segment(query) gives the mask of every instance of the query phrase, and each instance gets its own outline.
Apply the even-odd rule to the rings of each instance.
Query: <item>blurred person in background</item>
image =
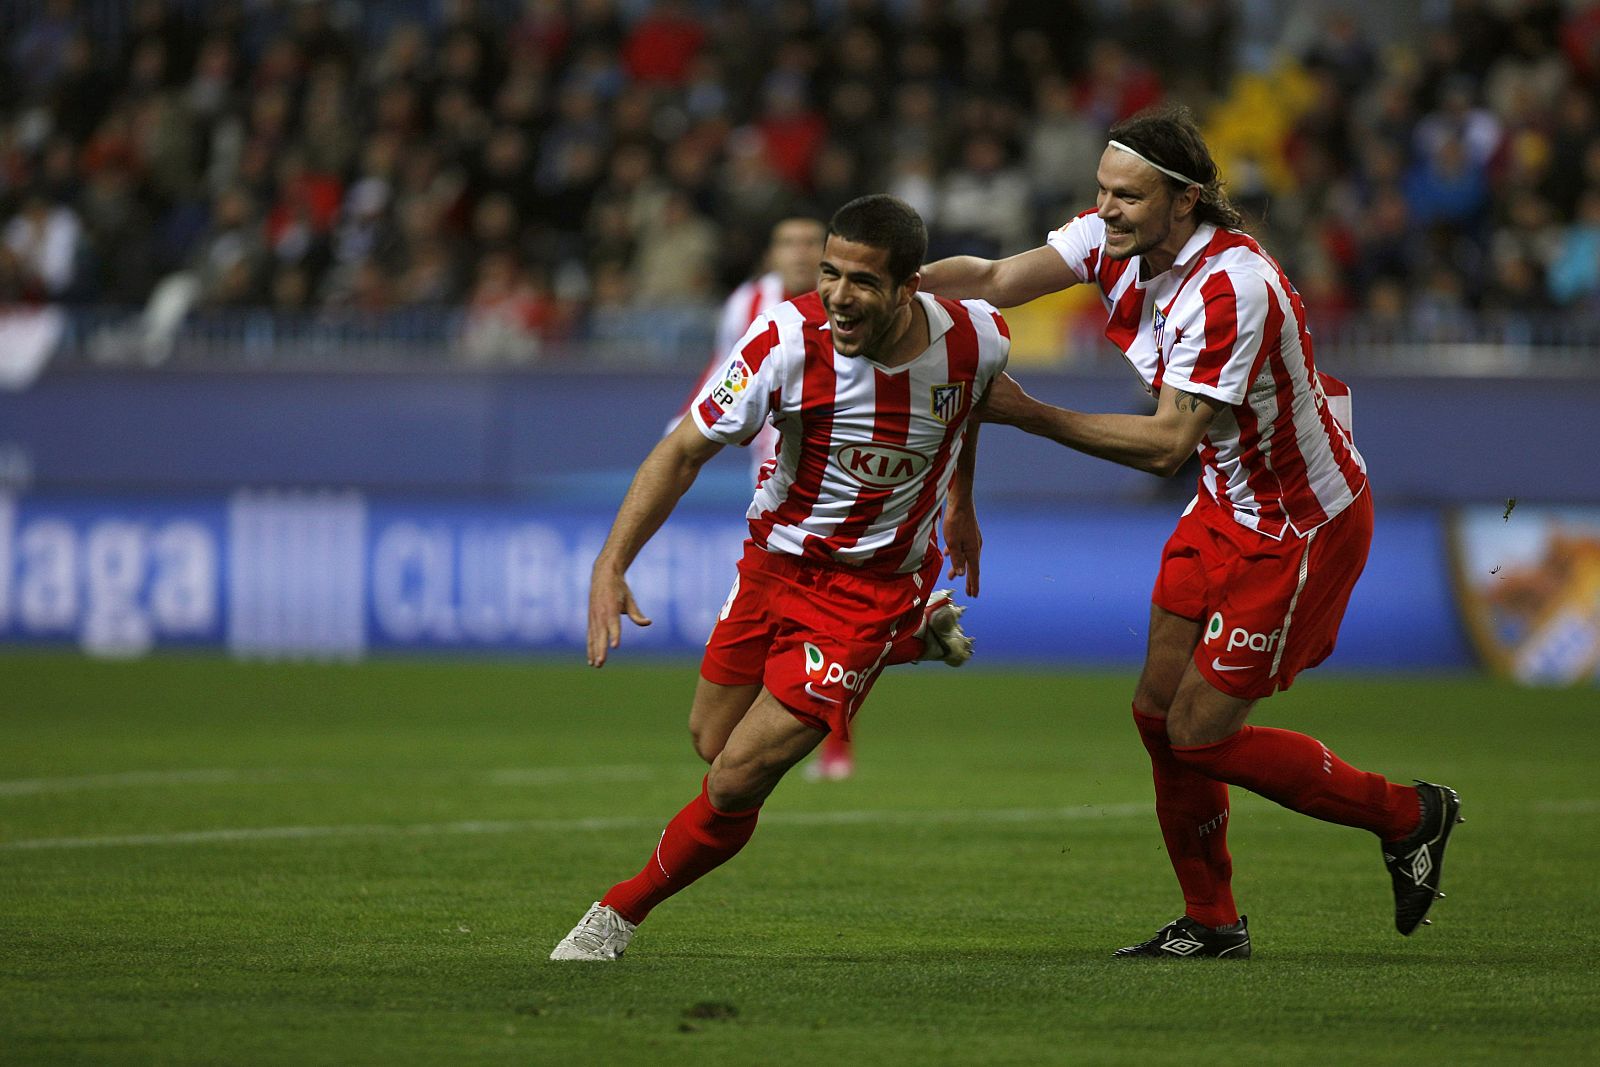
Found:
[[[1056,218],[1085,191],[1064,166],[1090,132],[1167,93],[1213,106],[1211,136],[1233,179],[1233,202],[1266,215],[1254,224],[1298,277],[1322,253],[1358,302],[1385,278],[1406,280],[1404,303],[1437,302],[1424,283],[1442,258],[1459,268],[1469,317],[1524,287],[1528,272],[1498,256],[1516,203],[1531,185],[1552,205],[1554,229],[1574,225],[1583,193],[1600,178],[1596,15],[1547,1],[1437,6],[1394,20],[1395,40],[1365,11],[1242,19],[1238,0],[1010,1],[1001,5],[782,2],[758,6],[653,0],[454,5],[372,18],[354,4],[190,4],[142,0],[109,20],[98,6],[39,0],[14,17],[0,60],[0,221],[10,221],[34,188],[84,220],[70,301],[138,301],[190,258],[220,200],[240,186],[259,204],[260,240],[296,264],[310,233],[320,246],[306,262],[315,302],[344,300],[373,229],[341,211],[329,236],[325,195],[283,188],[286,157],[347,192],[369,178],[385,183],[383,267],[401,306],[462,293],[497,246],[468,233],[478,202],[499,191],[516,203],[521,258],[571,291],[617,293],[592,281],[594,241],[626,247],[629,303],[603,312],[644,319],[657,270],[639,262],[669,191],[687,193],[695,216],[717,227],[718,268],[754,259],[774,217],[826,213],[863,185],[894,188],[929,218],[935,245],[1003,257],[1008,243]],[[1267,94],[1280,131],[1232,150],[1222,128],[1248,88],[1282,73],[1281,86],[1314,85],[1309,101],[1290,91]],[[420,192],[440,202],[449,219],[446,244],[400,241],[408,201]],[[1270,75],[1262,66],[1274,32],[1289,41],[1293,24],[1312,27]],[[625,235],[596,200],[628,199]],[[1027,174],[1023,211],[997,206],[1015,201],[1013,170]],[[1367,171],[1377,143],[1395,157],[1385,174]],[[1586,315],[1581,299],[1555,309],[1561,320]],[[999,167],[988,157],[990,137],[1004,147]],[[1380,235],[1366,236],[1369,204]],[[265,301],[271,286],[243,287]]]
[[[522,266],[515,252],[507,248],[490,253],[480,261],[476,280],[468,297],[468,312],[461,341],[461,351],[466,362],[478,365],[526,365],[540,359],[546,338],[557,326],[558,310],[554,299],[540,276]]]
[[[11,283],[17,297],[27,302],[45,303],[59,301],[67,296],[77,278],[82,227],[79,217],[71,207],[55,202],[40,192],[30,192],[23,199],[20,210],[0,230],[0,240],[9,256]]]
[[[1170,477],[1198,450],[1203,464],[1198,491],[1165,548],[1152,599],[1147,655],[1132,703],[1133,718],[1152,764],[1158,820],[1187,907],[1152,939],[1116,950],[1117,958],[1248,958],[1252,948],[1246,919],[1236,910],[1227,840],[1230,783],[1314,818],[1367,830],[1378,837],[1394,889],[1396,928],[1407,936],[1422,922],[1437,895],[1445,843],[1459,816],[1456,792],[1435,784],[1399,785],[1346,764],[1314,737],[1245,723],[1255,705],[1331,654],[1351,591],[1366,562],[1374,522],[1365,464],[1329,399],[1349,392],[1315,368],[1303,300],[1273,259],[1243,231],[1209,150],[1186,108],[1148,110],[1114,126],[1098,167],[1098,203],[1050,234],[1045,245],[1002,261],[959,256],[924,267],[923,282],[931,291],[1010,307],[1080,283],[1098,286],[1108,315],[1105,337],[1122,351],[1158,402],[1154,414],[1081,414],[1038,402],[1002,374],[984,402],[984,419],[1013,425],[1112,462]]]
[[[1591,309],[1600,308],[1600,184],[1586,191],[1580,199],[1577,219],[1561,230],[1548,274],[1549,295],[1557,304],[1565,306],[1584,306]]]

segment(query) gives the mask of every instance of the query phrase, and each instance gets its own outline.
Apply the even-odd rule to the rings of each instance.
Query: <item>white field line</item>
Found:
[[[1540,814],[1591,814],[1600,813],[1600,798],[1582,798],[1578,799],[1541,801],[1530,805],[1531,810]]]
[[[0,781],[0,796],[16,796],[87,790],[133,787],[202,784],[234,784],[284,780],[284,771],[246,771],[227,769],[194,769],[173,771],[140,771],[72,777],[56,777],[6,780]]]
[[[477,821],[399,825],[357,824],[245,828],[114,836],[26,839],[0,843],[0,852],[208,844],[218,843],[333,838],[492,834],[535,832],[573,833],[661,827],[666,819],[661,816],[525,820]],[[1144,816],[1153,812],[1151,803],[1126,803],[1065,808],[804,812],[774,812],[763,817],[763,825],[822,826],[863,825],[926,825],[983,823],[1036,823]]]
[[[82,776],[0,780],[0,797],[154,786],[255,784],[297,782],[312,780],[338,780],[332,771],[289,770],[189,769],[162,771],[138,771]],[[513,786],[537,786],[589,782],[640,781],[654,776],[658,769],[639,765],[509,768],[486,772],[490,784]]]
[[[554,785],[583,782],[641,781],[654,777],[658,772],[658,768],[641,765],[617,765],[613,766],[522,768],[509,768],[490,771],[488,777],[492,784],[512,786],[533,785]]]

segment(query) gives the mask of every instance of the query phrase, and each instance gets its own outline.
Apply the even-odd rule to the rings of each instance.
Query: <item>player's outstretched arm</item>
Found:
[[[965,440],[951,482],[943,519],[943,532],[949,563],[948,579],[966,576],[965,589],[968,596],[978,597],[982,538],[972,497],[972,487],[975,475],[977,446],[980,424],[974,419],[968,422]]]
[[[991,386],[976,414],[985,421],[1007,424],[1050,439],[1084,453],[1165,477],[1175,474],[1199,444],[1216,413],[1226,407],[1221,401],[1168,386],[1162,388],[1155,413],[1148,415],[1082,413],[1046,404],[1027,394],[1009,374],[1002,374]]]
[[[921,273],[921,289],[954,299],[983,299],[1000,308],[1014,307],[1077,284],[1079,280],[1059,253],[1049,246],[1040,247],[1000,260],[990,260],[972,256],[949,257],[923,266]]]
[[[707,438],[698,429],[691,414],[657,444],[638,469],[593,568],[588,608],[587,661],[592,667],[602,667],[610,649],[619,647],[622,614],[641,627],[652,623],[636,603],[625,579],[625,571],[647,542],[666,520],[683,494],[693,484],[703,464],[724,446]]]

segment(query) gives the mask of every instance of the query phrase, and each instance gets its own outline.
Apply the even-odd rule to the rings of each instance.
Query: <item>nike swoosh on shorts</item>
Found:
[[[1248,664],[1224,665],[1219,658],[1214,658],[1211,665],[1214,670],[1219,672],[1234,671],[1248,669],[1254,665]]]
[[[811,683],[807,682],[803,687],[806,693],[815,699],[837,705],[840,702],[836,699],[828,697],[814,690]]]

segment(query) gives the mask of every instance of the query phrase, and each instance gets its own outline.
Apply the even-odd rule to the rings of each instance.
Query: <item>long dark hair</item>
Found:
[[[1228,199],[1224,182],[1189,108],[1181,105],[1162,105],[1143,110],[1110,128],[1110,139],[1126,145],[1156,164],[1191,178],[1200,185],[1201,193],[1194,213],[1200,222],[1210,222],[1224,228],[1239,228],[1243,217]],[[1179,180],[1164,176],[1176,193],[1187,187]]]

